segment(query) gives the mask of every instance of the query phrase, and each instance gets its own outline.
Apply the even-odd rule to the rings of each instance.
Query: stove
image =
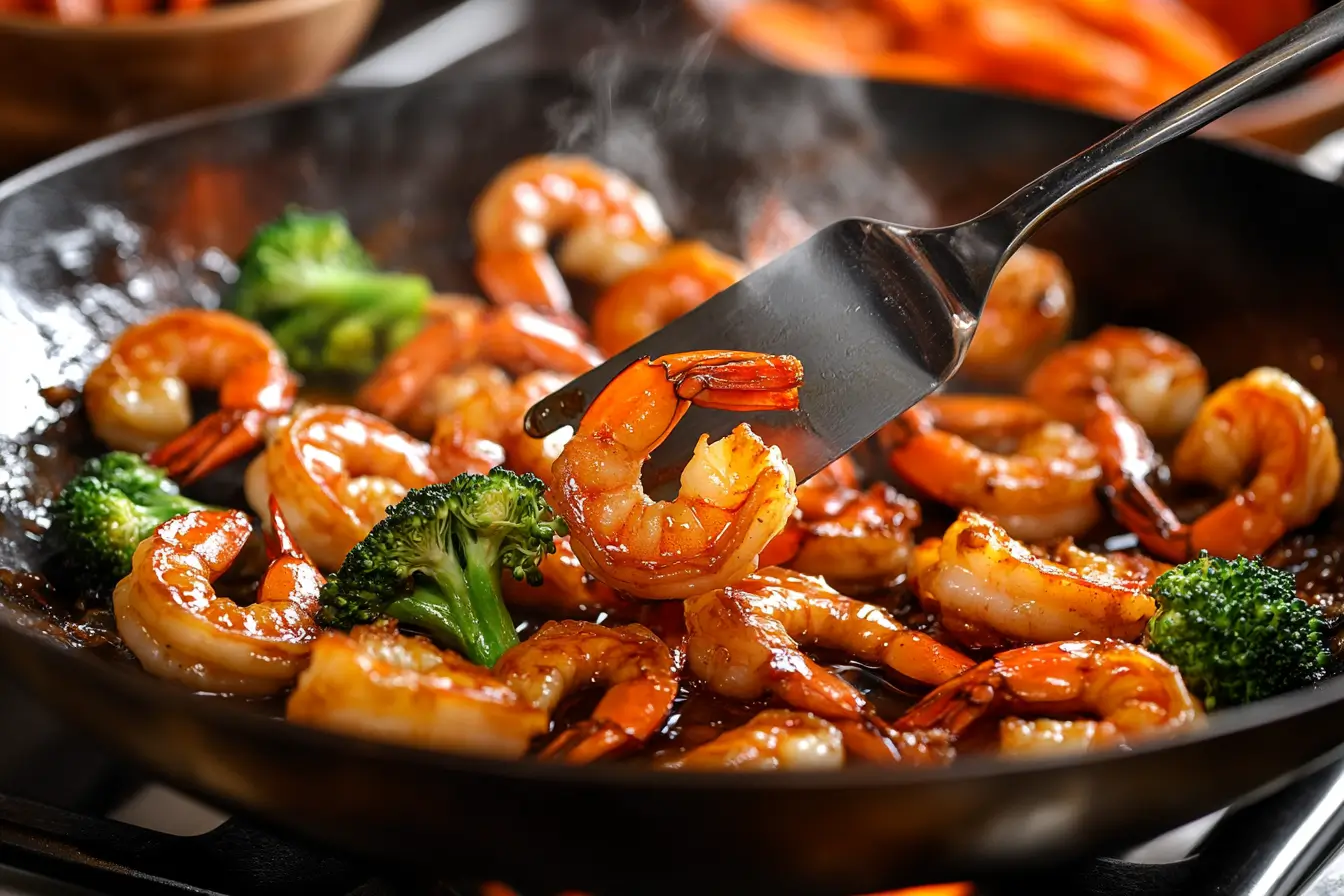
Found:
[[[65,726],[11,683],[0,679],[0,716],[8,725],[0,741],[0,896],[98,896],[102,894],[313,894],[317,896],[506,896],[507,888],[475,881],[435,881],[409,878],[393,869],[372,868],[229,815],[161,785],[103,752],[79,732]],[[1012,878],[978,881],[957,892],[983,896],[1054,893],[1082,896],[1198,896],[1344,896],[1344,853],[1338,850],[1344,822],[1344,758],[1334,757],[1307,777],[1270,798],[1216,813],[1118,857],[1104,857]],[[464,77],[487,77],[493,73],[568,68],[599,73],[629,58],[685,66],[724,50],[676,5],[637,0],[576,3],[560,0],[467,0],[446,10],[444,0],[390,0],[360,60],[352,69],[356,75],[383,77],[392,58],[395,70],[429,72],[449,63]],[[424,25],[420,38],[398,44],[397,37]]]

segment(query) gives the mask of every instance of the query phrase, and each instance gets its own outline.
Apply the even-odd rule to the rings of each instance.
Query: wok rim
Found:
[[[577,767],[527,758],[512,760],[483,758],[359,738],[307,726],[250,710],[240,699],[213,699],[130,666],[114,665],[80,647],[64,645],[22,623],[21,612],[0,604],[0,645],[21,642],[38,650],[51,662],[73,662],[82,675],[98,676],[129,697],[182,711],[193,718],[300,749],[342,753],[380,761],[397,761],[444,772],[548,784],[581,785],[600,789],[634,786],[653,791],[729,793],[775,790],[794,792],[837,792],[908,786],[963,784],[1001,776],[1026,779],[1064,769],[1086,768],[1091,774],[1157,753],[1196,747],[1344,703],[1344,671],[1314,685],[1251,704],[1223,709],[1205,718],[1202,728],[1117,749],[1072,755],[1007,759],[974,753],[946,766],[861,766],[837,771],[799,771],[776,775],[684,770],[669,773],[636,763],[596,763]],[[393,87],[335,87],[315,96],[246,102],[184,113],[93,140],[25,169],[0,182],[0,205],[56,176],[140,144],[182,135],[199,128],[324,104],[355,95],[395,92],[424,84]],[[1041,101],[992,91],[803,73],[768,65],[792,79],[864,84],[877,90],[951,95],[1039,109],[1101,125],[1118,126],[1117,120],[1060,103]],[[1200,133],[1192,138],[1217,153],[1231,153],[1337,189],[1344,189],[1309,172],[1294,155],[1264,145],[1212,133]],[[455,80],[453,90],[483,83],[573,80],[570,70],[559,68]],[[710,66],[703,76],[733,77],[734,71]],[[665,66],[637,66],[637,72],[661,71]]]

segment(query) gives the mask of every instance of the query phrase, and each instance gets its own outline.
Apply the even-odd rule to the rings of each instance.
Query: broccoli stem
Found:
[[[419,579],[413,592],[388,604],[386,613],[399,621],[424,629],[438,639],[457,645],[464,655],[473,662],[490,668],[506,650],[518,643],[516,631],[503,601],[498,576],[489,560],[491,552],[483,549],[474,539],[467,539],[463,549],[467,560],[464,568],[453,558],[445,556],[432,574]]]

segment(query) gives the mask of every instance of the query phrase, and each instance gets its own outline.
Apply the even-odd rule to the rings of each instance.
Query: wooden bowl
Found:
[[[88,24],[62,24],[35,16],[0,16],[0,167],[16,167],[93,138],[143,122],[207,106],[298,95],[318,89],[348,59],[372,25],[380,0],[246,0],[192,14],[152,15]]]

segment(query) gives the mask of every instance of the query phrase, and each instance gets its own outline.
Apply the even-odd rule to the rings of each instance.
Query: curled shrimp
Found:
[[[956,508],[970,507],[995,518],[1013,535],[1030,540],[1045,540],[1084,533],[1098,521],[1102,509],[1095,493],[1103,475],[1094,446],[1068,424],[1051,419],[1040,407],[1019,399],[990,396],[940,395],[927,398],[887,426],[883,436],[890,448],[889,461],[895,472],[927,495]],[[1011,454],[982,448],[971,439],[990,440],[1000,450],[1012,444]]]
[[[1141,738],[1170,733],[1199,723],[1204,716],[1188,692],[1177,669],[1137,645],[1111,640],[1077,640],[1036,645],[1003,652],[932,691],[895,723],[897,730],[944,734],[953,745],[969,735],[978,723],[1007,718],[1007,746],[1013,751],[1092,748],[1130,743]],[[1027,722],[1017,717],[1026,714],[1051,720],[1072,716],[1090,717],[1094,724],[1063,725]]]
[[[131,571],[114,589],[113,602],[119,635],[147,671],[198,690],[243,695],[268,695],[289,686],[305,665],[318,628],[314,619],[324,578],[291,539],[277,503],[270,501],[272,531],[268,541],[269,566],[258,587],[255,602],[244,606],[216,592],[213,583],[232,566],[253,532],[246,515],[238,511],[195,511],[163,523],[135,552]]]
[[[407,435],[381,419],[348,406],[320,405],[303,409],[281,424],[264,451],[248,467],[244,481],[245,492],[254,509],[262,508],[273,493],[295,532],[320,568],[337,569],[348,552],[385,516],[387,507],[400,501],[408,490],[438,481],[430,463],[429,446]]]
[[[944,631],[966,645],[978,648],[1054,641],[1077,637],[1137,640],[1156,607],[1148,591],[1154,569],[1090,554],[1071,545],[1051,560],[1010,537],[1004,529],[981,514],[966,509],[942,537],[919,545],[911,565],[911,582],[926,608],[940,615]]]
[[[613,588],[641,598],[676,599],[708,591],[752,573],[761,552],[785,526],[795,506],[793,472],[776,447],[768,447],[744,424],[711,445],[703,435],[681,477],[681,490],[677,500],[654,502],[644,492],[640,480],[642,464],[693,404],[728,410],[796,409],[803,368],[796,358],[755,353],[704,351],[634,361],[596,397],[554,465],[551,478],[558,513],[569,523],[572,546],[586,568]]]
[[[845,590],[866,590],[887,587],[905,573],[914,544],[914,530],[922,522],[919,505],[883,482],[860,491],[857,476],[849,457],[842,457],[796,488],[797,508],[785,529],[771,544],[761,559],[762,564],[785,566],[808,575],[820,575]]]
[[[650,263],[670,241],[670,234],[654,198],[627,177],[581,156],[543,155],[520,159],[499,173],[480,196],[471,210],[471,227],[477,253],[475,273],[488,298],[500,305],[519,303],[552,310],[569,310],[571,298],[559,270],[605,286]],[[564,233],[558,253],[559,269],[548,253],[550,241]]]
[[[615,751],[641,744],[660,727],[670,711],[678,689],[679,678],[672,654],[665,643],[646,627],[635,624],[611,628],[580,621],[547,622],[532,637],[508,650],[499,660],[493,671],[531,706],[550,716],[564,697],[587,685],[604,684],[608,690],[589,718],[570,727],[548,745],[541,755],[574,764],[591,762]]]
[[[991,287],[981,319],[960,371],[973,378],[988,383],[1016,383],[1064,339],[1072,323],[1074,308],[1074,292],[1071,279],[1059,255],[1024,245],[1005,264]]]
[[[695,596],[685,602],[689,669],[718,694],[745,701],[771,694],[792,707],[829,719],[841,727],[848,750],[873,759],[887,750],[893,750],[896,758],[915,759],[921,745],[890,742],[885,736],[885,726],[867,700],[850,684],[806,655],[800,643],[843,651],[857,659],[892,669],[909,679],[937,685],[973,666],[970,660],[926,635],[907,629],[878,607],[838,594],[822,580],[771,567],[716,591]]]
[[[546,315],[524,307],[491,308],[478,302],[455,299],[451,306],[441,306],[439,318],[387,357],[356,395],[355,404],[390,421],[422,433],[452,405],[444,405],[460,396],[462,370],[471,370],[480,388],[489,388],[481,364],[520,374],[535,370],[551,370],[573,374],[584,373],[602,361],[602,355],[585,340],[570,318]]]
[[[743,264],[698,240],[674,244],[648,265],[627,275],[610,286],[597,300],[592,313],[593,338],[599,349],[609,355],[615,355],[647,337],[741,279],[746,273]]]
[[[531,707],[491,672],[448,650],[440,650],[425,638],[399,634],[393,624],[354,627],[349,633],[326,629],[313,645],[310,665],[301,675],[286,708],[287,720],[358,737],[473,755],[518,758],[526,753],[533,739],[547,732],[548,714]]]
[[[1178,341],[1152,330],[1107,326],[1082,341],[1071,343],[1053,352],[1033,372],[1023,388],[1027,396],[1048,410],[1052,416],[1082,428],[1094,415],[1098,393],[1110,394],[1148,435],[1158,439],[1179,435],[1191,422],[1208,390],[1207,372],[1193,351]]]
[[[185,483],[201,477],[260,444],[267,420],[290,409],[298,387],[282,352],[262,328],[230,313],[197,309],[177,309],[129,328],[113,342],[109,355],[91,372],[82,393],[93,432],[113,449],[152,453],[151,461]],[[217,390],[220,409],[192,425],[191,390],[210,389]]]
[[[1338,448],[1332,425],[1319,401],[1291,376],[1276,368],[1258,368],[1240,379],[1225,384],[1208,397],[1178,445],[1171,462],[1172,475],[1179,480],[1202,482],[1231,493],[1225,500],[1190,524],[1182,522],[1144,483],[1144,463],[1136,463],[1138,473],[1121,465],[1108,485],[1117,517],[1137,535],[1146,549],[1175,562],[1183,562],[1206,550],[1219,557],[1257,556],[1265,552],[1287,532],[1313,522],[1338,494],[1341,472]],[[1141,459],[1143,446],[1136,437],[1128,445]]]
[[[786,710],[765,710],[746,723],[659,765],[662,769],[746,771],[821,771],[843,767],[845,758],[842,734],[836,726],[812,714]]]

